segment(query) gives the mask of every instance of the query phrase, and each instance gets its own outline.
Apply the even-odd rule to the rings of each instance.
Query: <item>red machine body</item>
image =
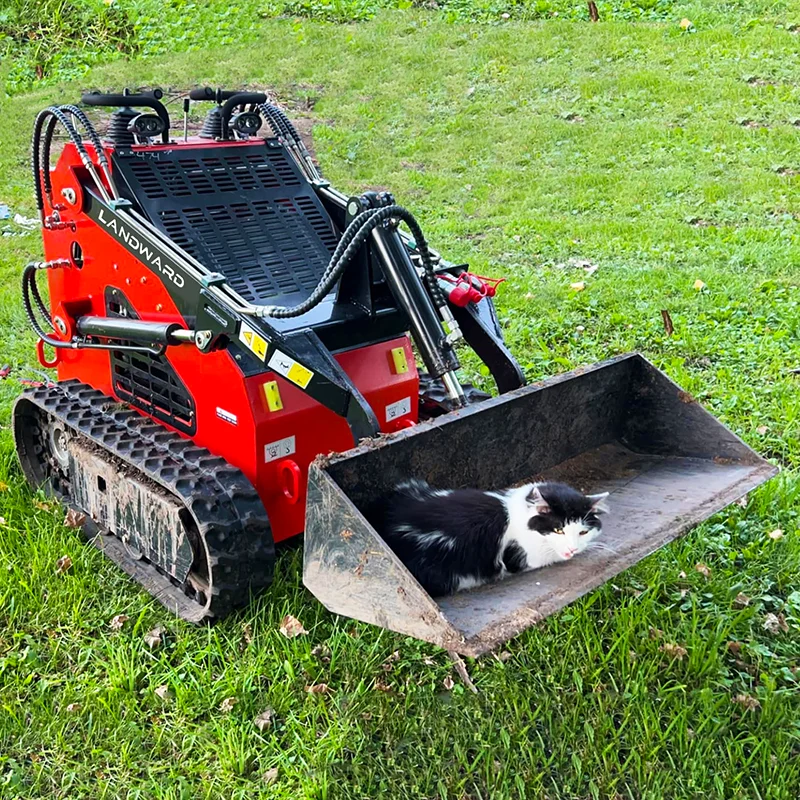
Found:
[[[354,443],[346,420],[321,405],[275,371],[245,378],[228,350],[218,350],[199,357],[193,344],[170,347],[164,355],[194,400],[195,427],[194,441],[241,470],[255,486],[269,516],[275,542],[300,534],[304,528],[307,472],[310,462],[320,453],[347,451]],[[117,287],[142,321],[186,323],[166,289],[162,279],[83,212],[80,195],[70,204],[57,203],[67,189],[80,192],[87,176],[73,144],[66,145],[51,175],[57,210],[46,206],[46,215],[58,210],[62,222],[43,229],[46,259],[61,259],[69,252],[73,268],[50,270],[48,276],[53,319],[60,318],[67,326],[66,339],[74,332],[69,328],[80,315],[106,315],[106,287]],[[419,380],[409,336],[400,337],[333,354],[377,415],[382,432],[388,433],[417,423]],[[124,402],[118,390],[108,350],[60,349],[45,366],[56,365],[59,381],[76,379]],[[190,150],[207,147],[209,143],[199,140],[180,145]],[[143,153],[164,149],[164,144],[134,148]],[[226,147],[248,147],[231,141]]]

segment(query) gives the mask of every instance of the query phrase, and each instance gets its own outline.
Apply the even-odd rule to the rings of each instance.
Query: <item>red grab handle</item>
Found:
[[[296,504],[300,497],[302,474],[298,465],[292,460],[283,460],[278,467],[279,482],[283,493],[287,500],[291,504]]]

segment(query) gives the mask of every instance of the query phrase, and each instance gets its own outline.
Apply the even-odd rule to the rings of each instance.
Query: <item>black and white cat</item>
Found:
[[[535,483],[496,492],[486,492],[473,489],[437,490],[420,480],[411,480],[398,485],[385,504],[381,536],[430,595],[435,597],[474,587],[513,573],[536,569],[556,562],[565,561],[584,551],[601,532],[601,515],[608,510],[604,502],[609,494],[585,495],[562,483]]]

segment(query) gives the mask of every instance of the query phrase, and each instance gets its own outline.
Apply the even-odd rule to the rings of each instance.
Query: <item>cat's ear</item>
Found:
[[[609,507],[606,501],[610,493],[608,492],[587,496],[592,502],[592,510],[597,513],[608,513]]]
[[[526,498],[526,503],[533,508],[536,514],[542,515],[550,513],[550,507],[546,500],[542,496],[537,486],[534,486]]]

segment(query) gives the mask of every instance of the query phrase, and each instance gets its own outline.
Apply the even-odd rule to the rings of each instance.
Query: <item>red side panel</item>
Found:
[[[254,480],[271,519],[276,542],[302,532],[304,524],[307,473],[310,462],[319,454],[350,449],[354,444],[350,430],[345,420],[317,403],[281,376],[271,373],[248,378],[246,382],[256,425],[255,451],[257,462],[257,474]],[[377,416],[383,432],[390,432],[417,421],[419,380],[408,336],[394,340],[342,353],[335,357],[365,397]],[[271,381],[277,382],[283,409],[269,412],[263,385]],[[405,374],[395,374],[392,364],[391,349],[404,347],[409,368]],[[236,463],[233,457],[226,456],[231,462]]]
[[[315,402],[289,381],[271,372],[245,379],[231,355],[224,351],[202,355],[192,344],[168,348],[168,359],[195,402],[197,432],[192,439],[242,470],[257,488],[270,517],[276,541],[302,533],[304,523],[308,464],[319,454],[348,449],[354,445],[347,421]],[[104,316],[106,287],[119,289],[143,320],[184,322],[158,275],[140,262],[84,214],[64,205],[60,211],[68,226],[43,232],[47,260],[69,258],[79,246],[84,267],[48,270],[50,295],[53,313],[68,319],[87,314]],[[372,407],[384,433],[417,422],[419,381],[410,341],[405,337],[337,354],[336,358]],[[109,352],[85,350],[59,350],[58,380],[77,379],[115,397]],[[73,148],[66,147],[53,174],[54,202],[59,203],[63,187],[80,188],[75,172],[82,169]],[[282,409],[270,412],[263,384],[276,381]],[[396,374],[391,350],[402,346],[409,368],[406,373]]]

